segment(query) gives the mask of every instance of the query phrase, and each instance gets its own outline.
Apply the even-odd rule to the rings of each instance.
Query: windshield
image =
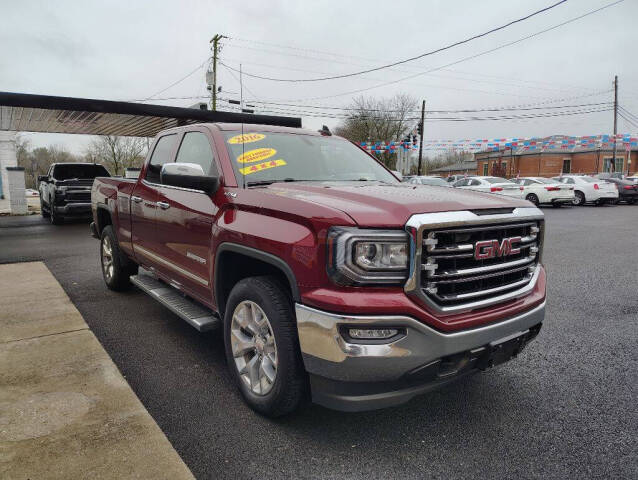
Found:
[[[74,165],[56,165],[54,169],[53,176],[56,180],[83,179],[92,179],[99,176],[110,176],[107,170],[101,165],[85,164],[78,164]]]
[[[538,177],[539,178],[534,178],[535,181],[546,184],[552,184],[556,183],[556,180],[554,179],[550,179]]]
[[[389,183],[400,183],[394,176],[367,154],[351,143],[341,138],[332,137],[268,132],[260,133],[245,132],[243,136],[234,132],[226,132],[226,144],[238,182],[245,176],[246,185],[279,181],[379,181]]]
[[[440,178],[421,178],[421,184],[425,185],[444,186],[449,186],[449,183],[444,180]]]
[[[507,179],[498,177],[488,177],[484,178],[484,180],[491,184],[502,183],[510,183]]]

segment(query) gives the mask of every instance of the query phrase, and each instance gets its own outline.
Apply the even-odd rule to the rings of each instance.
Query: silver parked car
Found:
[[[523,198],[523,187],[516,184],[504,178],[490,176],[480,177],[470,177],[459,180],[452,185],[456,188],[459,188],[473,190],[481,192],[490,193],[519,198]]]
[[[441,177],[433,176],[414,176],[409,179],[408,183],[418,185],[431,185],[436,186],[451,187],[452,185]]]

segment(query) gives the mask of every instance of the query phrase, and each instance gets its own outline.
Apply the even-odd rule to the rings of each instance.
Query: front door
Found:
[[[211,197],[205,193],[183,188],[161,185],[158,190],[159,194],[156,218],[157,241],[160,249],[159,253],[166,261],[161,266],[174,285],[200,301],[212,306],[212,271],[214,259],[211,255],[211,247],[213,219],[219,210]],[[195,128],[184,133],[177,152],[175,162],[197,164],[201,166],[205,174],[218,175],[218,169],[212,147],[212,140],[206,130]]]

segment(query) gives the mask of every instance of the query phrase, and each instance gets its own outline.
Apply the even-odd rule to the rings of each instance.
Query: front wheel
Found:
[[[45,209],[43,199],[42,201],[42,197],[40,200],[40,204],[41,214],[43,218],[48,218],[50,214],[49,214],[48,210]]]
[[[102,231],[100,246],[100,258],[102,271],[104,280],[108,288],[115,291],[121,291],[127,289],[130,285],[129,277],[137,273],[138,267],[120,251],[119,245],[115,234],[112,227],[108,225]]]
[[[224,319],[224,338],[227,361],[233,377],[246,403],[257,412],[270,417],[278,417],[294,411],[305,399],[307,388],[307,378],[303,366],[300,353],[295,319],[290,296],[274,277],[264,276],[243,279],[234,286],[229,296]]]
[[[50,204],[49,207],[49,217],[51,224],[56,225],[60,225],[64,222],[64,218],[57,214],[55,210],[55,206],[54,206]]]
[[[532,203],[537,206],[539,205],[539,200],[537,196],[537,195],[532,193],[532,194],[527,195],[526,200],[530,201]]]

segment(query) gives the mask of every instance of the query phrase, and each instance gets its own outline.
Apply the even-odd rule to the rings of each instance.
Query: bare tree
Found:
[[[354,142],[369,141],[400,141],[415,127],[418,121],[417,115],[418,103],[415,98],[405,94],[398,94],[393,97],[386,98],[361,97],[354,99],[349,107],[350,113],[335,130],[337,134]],[[391,169],[395,169],[397,157],[395,153],[374,154]]]
[[[63,147],[55,145],[47,147],[39,147],[32,150],[29,141],[18,135],[16,142],[16,152],[18,165],[25,168],[25,183],[28,188],[37,188],[37,179],[38,175],[45,175],[51,164],[63,162],[75,162],[79,161],[79,157],[69,152]]]
[[[126,168],[141,166],[143,161],[145,152],[148,147],[144,139],[135,137],[101,136],[94,140],[87,149],[85,156],[85,160],[93,163],[100,163],[106,166],[109,171],[115,175],[123,175]]]

